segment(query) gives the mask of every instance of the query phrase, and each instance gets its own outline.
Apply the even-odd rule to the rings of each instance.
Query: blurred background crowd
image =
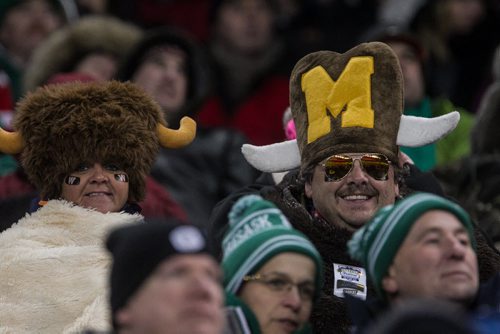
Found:
[[[308,0],[0,0],[0,126],[9,130],[18,99],[40,86],[75,81],[121,80],[134,82],[152,95],[162,108],[166,120],[171,127],[178,127],[180,118],[185,115],[195,118],[198,124],[198,133],[192,145],[174,152],[162,150],[147,182],[147,196],[142,204],[144,216],[156,218],[173,215],[201,226],[205,224],[215,204],[237,189],[253,182],[259,174],[244,159],[240,150],[243,143],[258,145],[272,144],[286,139],[283,116],[289,104],[289,76],[294,65],[300,58],[313,51],[330,50],[342,53],[361,42],[379,40],[389,44],[399,56],[405,82],[405,114],[432,117],[458,109],[461,114],[460,124],[451,136],[439,143],[414,150],[403,148],[421,170],[434,170],[449,193],[458,197],[461,187],[469,187],[471,182],[478,186],[476,155],[496,153],[497,148],[492,121],[475,122],[483,108],[498,108],[498,102],[483,101],[496,94],[487,93],[500,77],[500,69],[494,67],[495,51],[500,42],[500,1],[496,0]],[[1,226],[3,230],[28,212],[37,194],[14,156],[2,155],[0,159],[0,192]],[[479,192],[483,203],[492,203],[497,195],[489,183],[491,190],[475,192],[474,206]],[[484,137],[493,142],[491,150],[480,143]],[[469,171],[465,177],[463,165]]]

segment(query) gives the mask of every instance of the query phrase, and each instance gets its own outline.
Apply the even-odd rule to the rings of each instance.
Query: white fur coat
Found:
[[[109,317],[107,292],[110,257],[104,246],[104,241],[109,230],[119,225],[141,221],[142,216],[123,213],[102,213],[72,205],[68,202],[53,200],[34,213],[23,218],[19,222],[0,234],[0,333],[73,333],[88,328],[104,330],[109,328]]]

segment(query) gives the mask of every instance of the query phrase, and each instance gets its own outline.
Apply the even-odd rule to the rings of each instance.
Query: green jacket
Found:
[[[456,128],[448,135],[435,143],[420,147],[402,147],[401,150],[409,156],[422,171],[427,171],[439,166],[443,166],[455,161],[469,154],[470,150],[470,134],[474,120],[474,116],[468,112],[462,109],[454,107],[452,103],[448,100],[440,98],[435,99],[425,98],[418,107],[405,109],[404,114],[406,115],[424,117],[437,117],[456,110],[460,113],[460,120]]]

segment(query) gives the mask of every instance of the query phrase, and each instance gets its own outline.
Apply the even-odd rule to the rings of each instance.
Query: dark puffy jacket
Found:
[[[246,142],[245,137],[239,133],[228,129],[218,128],[210,129],[198,128],[195,140],[187,147],[175,150],[162,149],[152,169],[151,175],[155,180],[166,188],[174,199],[183,207],[188,216],[189,221],[199,226],[206,226],[212,210],[217,203],[234,191],[253,182],[256,176],[256,172],[246,161],[241,152],[241,145]]]

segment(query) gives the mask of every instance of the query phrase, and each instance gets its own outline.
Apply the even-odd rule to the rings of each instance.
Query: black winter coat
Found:
[[[246,138],[238,132],[223,128],[198,128],[194,141],[189,145],[183,148],[174,150],[162,148],[152,168],[151,175],[156,181],[166,188],[176,202],[180,204],[188,216],[189,221],[201,227],[206,227],[212,210],[215,205],[230,194],[245,185],[253,183],[258,174],[254,168],[250,166],[241,153],[241,146],[246,142]]]

